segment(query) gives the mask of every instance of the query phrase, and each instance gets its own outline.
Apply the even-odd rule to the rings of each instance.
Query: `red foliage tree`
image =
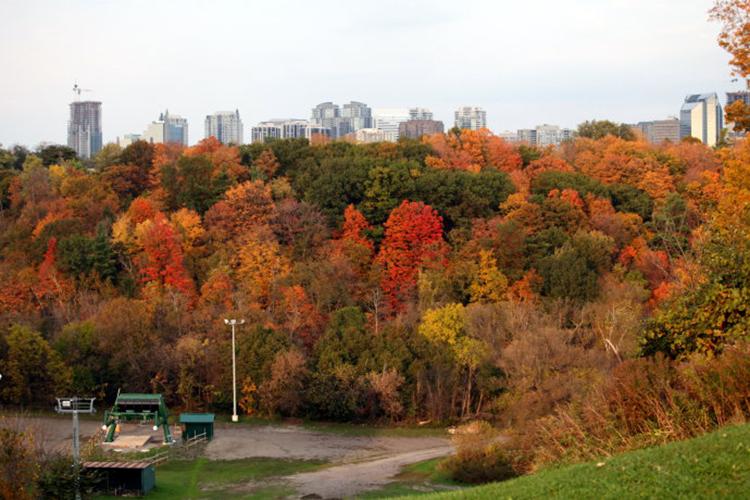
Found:
[[[399,311],[415,291],[418,272],[425,267],[445,266],[446,246],[443,240],[442,219],[433,208],[421,202],[411,202],[404,200],[401,205],[393,210],[385,224],[385,236],[377,259],[383,269],[381,286],[387,297],[392,311]]]
[[[184,266],[182,249],[177,234],[163,215],[159,213],[145,230],[142,237],[142,243],[144,251],[144,259],[141,267],[142,281],[146,283],[155,283],[161,286],[171,287],[188,296],[192,296],[194,292],[194,285]]]

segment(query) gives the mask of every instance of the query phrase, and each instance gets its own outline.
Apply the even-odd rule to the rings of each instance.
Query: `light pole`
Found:
[[[80,487],[80,444],[79,413],[95,413],[93,405],[95,398],[83,398],[73,397],[71,398],[57,398],[56,412],[63,413],[72,414],[73,422],[73,434],[72,438],[73,444],[73,465],[75,476],[75,496],[76,500],[81,500]]]
[[[245,323],[245,319],[224,319],[225,324],[231,325],[232,333],[232,363],[233,385],[233,409],[232,422],[238,422],[237,408],[236,381],[236,359],[235,336],[235,331],[236,325],[241,325]]]

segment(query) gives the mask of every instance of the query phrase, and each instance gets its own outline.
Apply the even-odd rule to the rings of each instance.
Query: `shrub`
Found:
[[[295,415],[302,406],[305,386],[309,371],[305,365],[305,357],[298,349],[293,348],[287,351],[280,352],[276,357],[271,367],[271,377],[261,385],[259,392],[262,406],[270,414],[280,414],[289,416]]]
[[[456,481],[475,484],[508,479],[517,476],[512,466],[507,451],[499,441],[498,433],[491,425],[483,421],[477,421],[459,427],[454,435],[454,441],[457,450],[455,455],[443,462],[442,466]]]
[[[569,403],[559,406],[554,414],[530,422],[515,435],[512,447],[516,470],[529,471],[547,463],[584,461],[642,447],[662,444],[699,435],[729,423],[741,422],[750,417],[750,344],[742,343],[728,348],[721,356],[711,357],[697,355],[679,362],[660,356],[626,361],[618,365],[609,377],[590,391],[577,394]]]
[[[27,433],[14,431],[10,429],[0,428],[0,498],[7,499],[29,499],[34,498],[34,491],[39,474],[40,468],[32,437]]]

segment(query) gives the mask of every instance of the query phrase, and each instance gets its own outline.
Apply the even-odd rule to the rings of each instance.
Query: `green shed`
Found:
[[[207,440],[212,440],[214,433],[214,414],[210,413],[182,413],[180,416],[179,421],[182,427],[182,437],[183,441],[188,439],[205,433]]]
[[[155,486],[155,469],[153,463],[145,461],[133,462],[102,462],[86,462],[82,464],[84,473],[94,474],[97,484],[97,490],[116,495],[147,495]]]

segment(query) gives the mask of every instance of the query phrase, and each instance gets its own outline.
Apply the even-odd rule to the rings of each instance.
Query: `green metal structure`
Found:
[[[215,416],[211,413],[181,413],[179,419],[179,421],[183,428],[182,437],[183,441],[203,434],[209,441],[213,439],[214,431],[214,424]]]
[[[114,441],[117,422],[128,422],[139,421],[144,422],[153,421],[154,429],[163,428],[164,442],[170,444],[174,442],[168,423],[168,411],[161,394],[123,393],[119,393],[111,410],[106,411],[104,417],[104,424],[107,430],[105,442],[110,442]]]
[[[84,471],[94,476],[96,485],[95,489],[102,492],[113,494],[117,496],[126,495],[134,495],[144,496],[156,487],[156,478],[155,467],[153,463],[146,461],[134,462],[83,462]]]

